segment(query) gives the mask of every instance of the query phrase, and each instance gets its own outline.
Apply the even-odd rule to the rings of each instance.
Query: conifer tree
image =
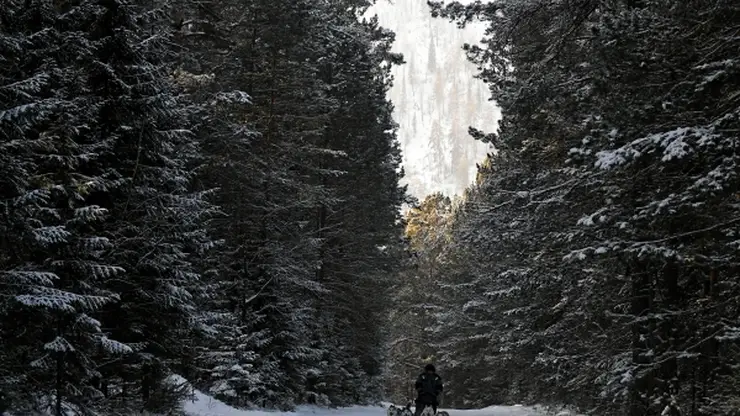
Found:
[[[718,305],[736,298],[733,284],[717,284],[720,274],[732,280],[737,271],[727,256],[735,226],[733,152],[736,106],[731,97],[733,70],[726,65],[734,50],[724,41],[737,24],[735,11],[725,2],[675,4],[658,0],[617,2],[550,3],[505,1],[486,4],[432,3],[432,13],[450,17],[463,24],[478,18],[491,26],[481,46],[466,47],[505,114],[498,134],[486,135],[471,128],[474,137],[494,143],[500,152],[492,162],[502,167],[492,172],[486,167],[467,204],[462,217],[485,228],[474,228],[479,237],[461,235],[455,239],[473,259],[471,280],[457,286],[472,298],[482,290],[495,296],[479,303],[483,318],[495,324],[481,328],[478,335],[490,334],[482,348],[489,356],[487,365],[504,383],[503,400],[572,405],[592,414],[669,415],[684,414],[732,414],[721,401],[733,402],[726,392],[735,384],[734,358],[726,353],[736,348],[734,330],[708,322],[734,322],[731,312]],[[524,373],[542,375],[523,380],[515,375]]]
[[[219,188],[216,198],[227,216],[212,223],[225,244],[215,290],[216,300],[207,304],[214,308],[216,338],[201,349],[200,360],[211,371],[198,377],[216,395],[242,406],[288,407],[297,402],[355,403],[368,397],[367,386],[359,385],[368,372],[379,376],[379,324],[357,331],[354,327],[366,324],[368,313],[380,314],[384,305],[368,301],[371,293],[384,287],[382,276],[394,268],[397,210],[404,196],[397,183],[399,157],[390,108],[384,95],[389,85],[389,65],[400,60],[389,51],[392,34],[379,28],[376,21],[361,24],[357,18],[367,8],[367,3],[344,1],[313,4],[262,2],[207,7],[207,13],[198,8],[184,19],[182,39],[194,51],[192,62],[183,62],[183,83],[213,75],[204,90],[194,89],[193,99],[203,101],[202,112],[222,123],[219,131],[207,126],[201,132],[208,162],[201,180]],[[210,106],[214,95],[223,96],[225,91],[242,91],[249,103]],[[224,56],[200,52],[200,44],[220,45]],[[357,184],[372,181],[378,184],[360,199]],[[368,306],[350,317],[347,306],[361,301]],[[300,29],[284,37],[282,22]],[[246,69],[242,76],[234,77],[232,71]],[[362,227],[373,227],[367,232],[357,232]],[[238,70],[231,62],[240,61]]]
[[[3,74],[3,92],[10,106],[2,111],[4,156],[10,169],[4,187],[3,246],[15,248],[3,252],[3,313],[18,319],[17,323],[3,319],[4,342],[17,347],[21,355],[13,358],[9,381],[26,381],[18,386],[35,396],[19,395],[15,408],[38,405],[38,399],[54,398],[53,412],[60,415],[68,405],[87,412],[117,403],[101,401],[111,393],[109,387],[133,380],[144,406],[153,406],[150,399],[164,375],[151,372],[165,360],[177,356],[176,348],[194,310],[190,291],[198,276],[191,255],[201,254],[210,241],[202,229],[210,208],[201,194],[192,194],[188,187],[190,163],[198,153],[184,120],[183,110],[167,84],[165,71],[157,65],[155,48],[145,41],[140,29],[149,25],[145,11],[126,2],[112,0],[96,5],[86,1],[64,3],[58,9],[43,1],[27,6],[12,2],[3,12],[3,46],[12,58]],[[23,333],[17,324],[32,323]]]
[[[306,402],[336,405],[370,402],[381,398],[382,330],[390,278],[396,272],[401,252],[399,208],[407,196],[397,182],[402,175],[391,106],[385,96],[391,84],[390,67],[403,61],[390,51],[393,35],[374,20],[359,21],[371,2],[361,0],[321,1],[183,2],[122,0],[8,3],[0,12],[0,151],[0,317],[0,396],[12,398],[12,403],[0,403],[22,413],[40,413],[45,406],[60,415],[68,408],[88,414],[133,410],[175,411],[181,390],[167,377],[174,372],[237,406],[283,408]]]

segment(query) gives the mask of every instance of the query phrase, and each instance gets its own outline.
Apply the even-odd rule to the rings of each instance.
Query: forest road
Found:
[[[329,409],[311,406],[301,406],[292,412],[280,412],[236,409],[201,392],[196,390],[193,399],[183,402],[186,416],[387,416],[387,403],[383,407],[377,406],[358,406],[335,409]],[[447,411],[450,416],[546,416],[543,412],[531,408],[520,406],[492,406],[486,408],[473,410],[441,409]]]

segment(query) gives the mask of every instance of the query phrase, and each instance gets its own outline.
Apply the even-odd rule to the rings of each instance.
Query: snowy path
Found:
[[[195,400],[185,401],[184,408],[188,416],[386,416],[386,411],[384,407],[355,407],[340,409],[325,409],[314,407],[301,407],[295,412],[244,411],[235,409],[200,392],[195,391]],[[517,406],[510,407],[506,406],[494,406],[489,408],[474,410],[454,410],[446,409],[451,416],[540,416],[545,414],[529,408]]]

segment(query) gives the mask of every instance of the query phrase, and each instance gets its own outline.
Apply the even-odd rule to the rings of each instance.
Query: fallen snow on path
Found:
[[[194,400],[187,400],[184,404],[184,410],[187,416],[386,416],[386,412],[384,408],[378,407],[354,407],[338,409],[327,409],[318,407],[306,406],[299,407],[293,412],[288,412],[257,410],[244,410],[236,409],[222,402],[196,390]]]
[[[196,390],[193,399],[187,400],[184,404],[185,413],[189,416],[386,416],[386,407],[359,406],[337,409],[328,409],[308,406],[300,407],[295,412],[280,412],[248,410],[239,410],[231,407],[220,401]],[[439,409],[448,411],[451,416],[540,416],[545,414],[533,409],[521,406],[494,406],[482,409],[470,410]]]
[[[184,410],[187,416],[386,416],[389,403],[384,403],[380,406],[359,406],[336,409],[329,409],[312,406],[303,406],[298,408],[293,412],[287,412],[256,410],[242,410],[234,408],[195,389],[192,397],[183,403]],[[481,409],[468,410],[446,409],[440,409],[448,412],[450,416],[542,416],[553,415],[540,409],[517,405],[515,406],[493,406]],[[577,416],[572,413],[563,411],[555,414],[553,416]],[[172,380],[178,383],[187,383],[182,377],[176,376]]]
[[[472,410],[447,410],[450,414],[450,416],[537,416],[544,414],[531,408],[520,406],[492,406],[487,408]]]

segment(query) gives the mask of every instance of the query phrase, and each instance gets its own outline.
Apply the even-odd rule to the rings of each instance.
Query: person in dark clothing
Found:
[[[443,383],[441,377],[436,372],[434,365],[430,364],[425,366],[424,372],[417,379],[415,383],[415,387],[418,394],[416,402],[415,416],[420,416],[426,406],[431,406],[435,414],[436,414],[439,403],[439,396],[443,389]]]

